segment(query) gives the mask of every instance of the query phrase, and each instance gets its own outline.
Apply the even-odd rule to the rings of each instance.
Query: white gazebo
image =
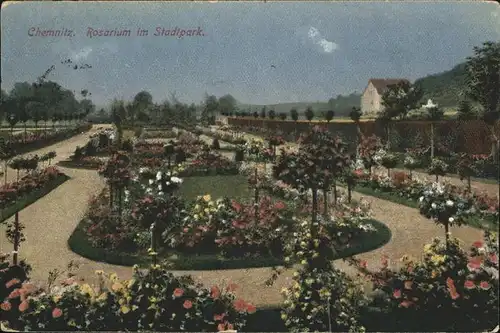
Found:
[[[426,109],[437,107],[438,105],[433,103],[431,99],[428,99],[427,104],[421,106]]]

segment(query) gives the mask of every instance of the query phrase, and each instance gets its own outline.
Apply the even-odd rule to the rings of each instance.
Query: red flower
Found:
[[[53,318],[57,318],[61,317],[63,313],[61,309],[59,308],[54,308],[52,312],[52,316]]]
[[[492,263],[497,264],[498,264],[498,256],[494,253],[493,253],[489,255],[489,259]]]
[[[13,290],[9,295],[8,298],[11,299],[15,298],[20,297],[20,290],[18,289]]]
[[[233,330],[234,328],[235,327],[231,324],[227,322],[226,323],[226,329],[229,330]]]
[[[219,332],[227,330],[226,329],[226,327],[224,323],[220,323],[217,327],[217,329]]]
[[[478,248],[482,248],[484,245],[485,244],[481,241],[475,241],[472,245],[473,247]]]
[[[393,297],[397,299],[401,298],[401,291],[400,289],[396,289],[393,294]]]
[[[239,212],[241,210],[241,206],[237,201],[233,200],[232,201],[232,207],[235,211]]]
[[[247,305],[246,311],[250,314],[252,314],[256,312],[256,307],[253,305],[249,303]]]
[[[9,301],[5,301],[1,303],[0,308],[4,311],[9,311],[11,308],[11,303]]]
[[[225,315],[224,313],[220,315],[215,314],[214,317],[214,321],[222,321],[224,319]]]
[[[455,300],[461,296],[458,293],[454,284],[454,281],[450,278],[448,277],[446,281],[447,286],[451,297],[454,301]]]
[[[481,281],[479,285],[481,289],[485,290],[489,290],[491,286],[490,285],[488,282],[484,281]]]
[[[214,299],[218,299],[220,295],[220,290],[217,286],[213,286],[211,289],[211,297]]]
[[[184,290],[180,288],[176,288],[173,293],[174,297],[180,297],[184,294]]]
[[[247,307],[247,305],[244,300],[238,299],[233,304],[235,308],[235,310],[239,312],[243,312],[246,311]]]
[[[189,309],[192,308],[192,302],[189,300],[185,300],[184,304],[183,302],[183,306],[185,309]]]
[[[470,270],[475,270],[480,268],[482,263],[482,259],[479,257],[474,257],[469,259],[469,262],[467,266]]]
[[[15,279],[12,279],[5,284],[6,288],[11,288],[12,286],[21,282],[19,279],[13,278]]]
[[[467,280],[466,282],[465,280],[464,287],[467,289],[474,289],[475,287],[475,283],[473,281],[469,280]]]
[[[367,262],[365,260],[361,260],[359,263],[359,266],[362,268],[366,269],[367,267]]]
[[[22,312],[26,311],[29,307],[29,302],[25,300],[21,302],[18,308],[19,308],[19,311]]]
[[[273,206],[277,209],[283,209],[285,208],[285,204],[281,201],[278,202]]]

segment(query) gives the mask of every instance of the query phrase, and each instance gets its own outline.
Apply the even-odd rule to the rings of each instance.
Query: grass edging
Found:
[[[282,258],[266,257],[227,259],[221,258],[216,255],[186,255],[173,251],[169,251],[168,254],[164,254],[160,259],[166,259],[170,256],[175,255],[178,257],[172,260],[174,270],[212,270],[235,269],[278,266],[283,264]],[[100,262],[124,266],[131,266],[151,263],[151,258],[146,255],[138,255],[114,252],[108,249],[98,248],[94,248],[88,239],[83,226],[85,222],[82,220],[73,232],[68,241],[68,245],[71,250],[85,258]],[[357,239],[356,245],[343,250],[335,260],[374,250],[386,244],[391,238],[391,231],[386,225],[379,221],[370,219],[370,223],[377,229],[372,233],[367,233]]]
[[[55,179],[47,184],[43,187],[32,192],[26,195],[19,200],[15,203],[5,208],[0,211],[0,223],[5,221],[16,213],[27,207],[46,195],[59,186],[66,182],[70,177],[64,174],[59,176]]]
[[[385,200],[412,208],[419,209],[418,203],[416,201],[395,195],[389,192],[383,192],[377,191],[371,188],[357,185],[354,189],[355,192]],[[475,228],[485,230],[497,230],[499,225],[494,222],[487,219],[482,219],[476,216],[472,216],[465,219],[465,225]]]
[[[69,160],[63,160],[56,163],[56,164],[61,167],[68,168],[77,169],[96,170],[97,170],[105,163],[103,163],[100,165],[93,165],[89,164],[87,165],[79,163]]]

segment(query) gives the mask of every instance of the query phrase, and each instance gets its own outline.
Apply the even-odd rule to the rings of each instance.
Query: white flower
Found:
[[[454,221],[454,218],[452,217],[451,217],[447,220],[451,223],[455,222]]]
[[[432,203],[431,206],[434,210],[437,206],[435,203]]]
[[[139,170],[139,174],[140,172],[141,174],[147,172],[148,170],[149,169],[145,167],[141,167]]]
[[[161,191],[157,193],[159,194],[157,195],[163,196],[164,194],[165,193]]]
[[[151,186],[154,182],[154,180],[150,179],[149,182],[149,183]]]
[[[173,183],[182,183],[183,180],[177,177],[172,177],[171,180]]]
[[[158,186],[158,191],[162,191],[162,186],[160,183]]]
[[[453,201],[449,200],[448,201],[447,199],[446,204],[448,207],[452,207],[454,205]]]
[[[420,203],[421,202],[425,199],[424,198],[422,195],[419,199]]]
[[[166,185],[169,186],[172,184],[170,182],[166,182]]]
[[[162,179],[162,175],[161,171],[158,171],[156,175],[156,180],[158,180],[158,181]]]

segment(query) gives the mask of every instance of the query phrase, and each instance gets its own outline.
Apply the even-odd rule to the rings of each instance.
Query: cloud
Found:
[[[323,38],[321,34],[317,28],[311,26],[309,29],[308,34],[309,39],[316,45],[320,47],[323,52],[327,53],[331,53],[338,48],[337,44],[324,38]]]
[[[81,61],[87,59],[90,54],[92,53],[93,49],[90,47],[84,47],[84,48],[77,52],[72,52],[71,54],[71,58],[75,61]]]

